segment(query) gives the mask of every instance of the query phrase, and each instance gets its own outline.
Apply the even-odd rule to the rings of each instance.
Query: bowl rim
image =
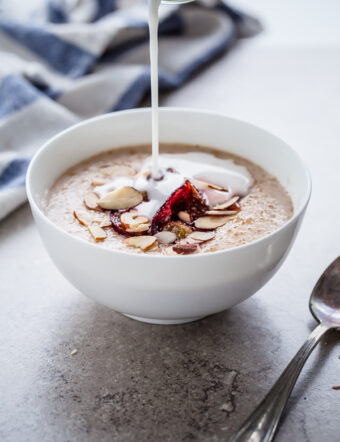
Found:
[[[151,113],[151,107],[132,109],[112,112],[84,120],[71,126],[48,139],[38,150],[34,155],[28,167],[25,181],[27,196],[30,205],[48,225],[70,239],[92,247],[100,253],[114,254],[119,256],[124,255],[128,255],[132,258],[153,260],[178,258],[183,260],[200,259],[209,259],[221,254],[229,254],[238,251],[242,251],[250,247],[254,247],[259,243],[267,241],[276,236],[282,231],[285,230],[299,218],[307,208],[311,196],[312,186],[311,174],[303,159],[292,147],[279,137],[266,130],[256,125],[240,119],[234,118],[222,113],[187,107],[159,107],[159,113],[166,112],[174,113],[179,112],[199,114],[213,117],[224,118],[239,124],[244,124],[264,133],[271,136],[285,145],[301,164],[304,171],[307,185],[306,193],[300,206],[293,216],[278,228],[271,233],[248,243],[238,246],[206,253],[200,253],[184,255],[154,255],[133,253],[123,250],[118,250],[101,247],[82,238],[72,234],[63,229],[49,219],[38,205],[31,191],[31,178],[35,164],[42,152],[48,149],[49,145],[61,137],[71,132],[76,131],[83,126],[124,114],[145,113]]]

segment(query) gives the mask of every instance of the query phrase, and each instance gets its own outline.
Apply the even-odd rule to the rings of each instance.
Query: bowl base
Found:
[[[148,318],[140,317],[127,314],[123,315],[127,317],[138,321],[152,324],[165,325],[171,325],[182,324],[199,320],[205,317],[206,316],[202,316],[190,318],[181,319],[163,320]]]

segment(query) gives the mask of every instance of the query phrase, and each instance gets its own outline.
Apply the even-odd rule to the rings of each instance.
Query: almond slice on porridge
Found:
[[[137,226],[137,225],[149,223],[149,219],[148,218],[144,216],[140,216],[137,211],[133,210],[134,211],[130,211],[122,213],[121,217],[121,221],[124,226],[130,227]]]
[[[126,232],[131,233],[137,233],[144,232],[148,231],[150,227],[150,223],[148,218],[144,216],[140,216],[137,211],[128,211],[130,212],[125,212],[121,215],[120,220],[122,224],[123,228],[125,228]]]
[[[95,240],[96,242],[105,240],[106,236],[107,236],[106,233],[100,226],[96,225],[88,225],[87,227],[90,233]]]
[[[212,189],[224,192],[226,192],[226,189],[219,186],[215,185],[211,183],[207,183],[207,186]]]
[[[114,177],[125,176],[131,176],[135,174],[135,172],[131,167],[124,165],[115,165],[111,166],[106,166],[101,168],[101,173],[106,176]]]
[[[218,203],[220,204],[215,205],[213,209],[216,210],[222,210],[226,209],[234,204],[239,200],[239,196],[236,196],[223,203]]]
[[[91,192],[90,192],[86,194],[84,198],[84,203],[87,208],[93,210],[97,210],[99,209],[98,204],[99,198],[95,193]]]
[[[148,249],[156,243],[156,238],[153,236],[133,236],[135,237],[130,237],[125,239],[124,242],[130,247],[138,248],[144,251]]]
[[[81,224],[85,226],[86,226],[90,225],[93,221],[93,219],[89,213],[84,210],[80,210],[78,209],[73,211],[74,216],[78,221]]]
[[[202,190],[206,188],[207,187],[207,183],[203,181],[193,178],[191,178],[190,181],[197,189],[201,189]]]
[[[150,223],[146,223],[148,224],[142,224],[134,225],[125,229],[127,233],[138,233],[147,232],[150,228]]]
[[[215,233],[211,231],[198,231],[191,233],[187,238],[188,240],[193,241],[199,243],[203,243],[211,240],[215,237]]]
[[[194,186],[195,186],[199,189],[203,190],[207,188],[210,188],[215,190],[224,191],[225,193],[226,189],[208,182],[197,179],[190,179],[190,180]]]
[[[103,228],[107,228],[112,226],[112,224],[109,218],[106,219],[105,218],[102,222],[101,220],[100,227]]]
[[[143,194],[132,187],[128,186],[124,186],[124,187],[117,189],[106,194],[101,198],[99,199],[98,204],[101,208],[105,209],[116,210],[129,209],[141,203],[143,199]]]
[[[186,211],[179,211],[177,215],[180,220],[188,224],[192,223],[191,222],[191,218],[190,214]]]
[[[227,223],[230,218],[228,217],[230,216],[205,216],[198,218],[194,223],[196,228],[204,230],[212,230],[222,226]]]

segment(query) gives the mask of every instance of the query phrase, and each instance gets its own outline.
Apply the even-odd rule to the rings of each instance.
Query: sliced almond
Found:
[[[74,213],[75,218],[79,221],[79,223],[85,226],[87,226],[92,223],[93,220],[89,213],[83,210],[74,210],[73,215]]]
[[[198,249],[198,244],[194,244],[178,244],[172,247],[173,250],[178,254],[190,254],[196,252]]]
[[[196,186],[199,189],[203,190],[207,188],[207,187],[210,188],[221,191],[225,191],[227,190],[219,186],[215,185],[211,183],[196,179],[191,179],[192,184]]]
[[[132,247],[139,248],[144,251],[148,249],[153,245],[155,244],[156,240],[157,239],[153,236],[137,236],[133,237],[130,237],[125,239],[124,241],[128,246]]]
[[[96,177],[92,179],[91,185],[94,187],[104,185],[108,183],[110,181],[108,180],[100,177]]]
[[[190,214],[186,211],[182,211],[178,212],[178,218],[182,221],[188,224],[192,223],[191,222],[191,219]]]
[[[137,211],[130,211],[128,212],[124,212],[121,216],[121,222],[126,226],[135,226],[141,224],[149,223],[149,219],[147,217],[143,216],[139,216]]]
[[[209,186],[208,185],[206,182],[192,178],[190,180],[193,185],[198,189],[204,190],[205,189]]]
[[[239,212],[235,211],[236,210],[210,210],[205,212],[206,215],[217,216],[223,216],[221,215],[229,216],[233,215]]]
[[[108,193],[101,198],[98,202],[99,206],[105,209],[117,210],[122,209],[128,209],[133,207],[141,203],[143,199],[143,195],[138,191],[132,187],[128,186],[123,187],[115,190]]]
[[[215,185],[211,183],[207,183],[208,187],[215,190],[222,191],[226,192],[226,189],[219,186]]]
[[[135,172],[131,167],[124,165],[116,165],[112,166],[109,166],[101,168],[101,173],[106,176],[114,177],[123,176],[130,176],[135,174]]]
[[[210,232],[196,231],[189,235],[188,238],[189,239],[196,241],[200,243],[206,242],[213,239],[215,237],[215,233],[214,232]]]
[[[137,211],[130,211],[122,214],[120,219],[127,232],[132,233],[136,233],[145,232],[149,230],[150,226],[149,220],[148,218],[143,216],[139,216]]]
[[[239,200],[239,196],[236,196],[223,203],[220,203],[214,206],[214,209],[217,210],[222,210],[226,209],[234,204]]]
[[[195,222],[195,227],[199,229],[210,230],[215,229],[222,226],[227,223],[227,222],[230,218],[227,216],[205,216],[198,218]]]
[[[163,231],[161,232],[160,232],[155,235],[158,241],[159,242],[163,244],[170,244],[176,241],[177,237],[175,233],[168,231]]]
[[[150,227],[150,224],[148,223],[146,224],[142,224],[134,225],[125,229],[127,233],[139,233],[148,231]]]
[[[97,195],[95,193],[91,192],[89,193],[87,193],[84,198],[84,202],[87,208],[93,210],[99,209],[97,204],[99,199]]]
[[[96,241],[103,241],[106,237],[106,233],[100,226],[96,225],[91,225],[87,226],[90,233],[95,240]]]
[[[100,227],[103,228],[111,227],[112,225],[112,224],[109,218],[108,218],[104,220],[100,223]]]

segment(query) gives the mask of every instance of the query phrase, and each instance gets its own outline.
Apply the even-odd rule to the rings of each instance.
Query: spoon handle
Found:
[[[267,395],[234,435],[231,438],[229,442],[270,442],[273,438],[283,411],[298,377],[304,365],[310,354],[325,332],[329,331],[329,326],[320,323],[313,331],[291,361]]]

